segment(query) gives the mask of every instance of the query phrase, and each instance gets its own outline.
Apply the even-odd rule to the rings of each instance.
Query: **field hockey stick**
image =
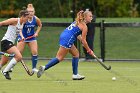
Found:
[[[32,36],[30,36],[24,39],[19,40],[20,43],[22,40],[22,42],[28,39],[35,37],[33,34]]]
[[[106,70],[111,70],[111,66],[110,65],[108,66],[105,65],[97,56],[93,54],[92,56],[103,66]]]
[[[16,54],[11,54],[3,52],[0,52],[0,55],[3,55],[7,57],[14,57],[15,55]]]
[[[32,76],[34,73],[35,72],[30,72],[29,68],[27,66],[23,60],[21,60],[22,65],[26,71],[28,75]]]

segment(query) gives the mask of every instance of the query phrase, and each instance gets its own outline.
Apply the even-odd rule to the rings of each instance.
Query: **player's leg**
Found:
[[[73,45],[70,50],[69,52],[71,53],[73,57],[72,60],[72,61],[73,75],[73,77],[72,75],[73,80],[81,80],[85,78],[85,76],[79,75],[78,72],[78,68],[79,56],[79,52],[75,46]]]
[[[10,58],[3,55],[1,57],[0,66],[0,70],[8,61],[9,59]]]
[[[73,74],[76,75],[78,74],[78,68],[79,56],[79,52],[74,45],[73,45],[70,50],[69,52],[71,53],[73,57],[72,60]]]
[[[14,46],[7,50],[7,53],[14,53],[15,55],[15,57],[11,59],[11,60],[8,65],[7,65],[3,71],[3,76],[4,74],[5,78],[11,80],[11,78],[9,74],[9,72],[11,69],[12,68],[16,65],[16,63],[22,59],[22,56],[20,52],[17,48],[18,47]]]
[[[63,47],[60,46],[60,47],[57,53],[56,58],[54,58],[48,62],[49,63],[44,66],[40,66],[39,70],[37,74],[37,77],[40,78],[44,71],[45,70],[49,69],[50,68],[58,63],[63,60],[67,53],[68,53],[69,49],[67,49]]]
[[[38,60],[38,48],[37,41],[35,40],[30,42],[29,41],[28,45],[31,51],[32,55],[32,68],[33,72],[38,72],[38,69],[37,71],[36,67]]]
[[[27,42],[21,42],[23,41],[17,43],[17,48],[21,53],[22,54],[24,50],[26,43]]]
[[[8,49],[14,45],[10,42],[6,40],[2,40],[1,43],[1,50],[2,52],[6,52],[7,50]],[[4,66],[8,61],[8,57],[7,57],[3,55],[1,57],[0,67],[1,69],[3,65]]]

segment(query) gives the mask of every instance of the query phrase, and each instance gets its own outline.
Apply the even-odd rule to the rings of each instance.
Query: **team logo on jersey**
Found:
[[[23,29],[16,27],[16,28],[16,35],[20,34],[18,33]]]
[[[20,28],[16,27],[16,30],[23,30]]]
[[[72,45],[69,45],[69,49],[71,46]]]

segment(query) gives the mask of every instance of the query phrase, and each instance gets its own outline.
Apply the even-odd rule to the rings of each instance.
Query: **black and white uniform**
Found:
[[[5,52],[13,46],[14,46],[15,41],[17,36],[22,29],[23,28],[23,24],[20,24],[20,18],[16,18],[18,19],[17,25],[13,26],[15,25],[9,25],[7,31],[1,41],[1,51]]]

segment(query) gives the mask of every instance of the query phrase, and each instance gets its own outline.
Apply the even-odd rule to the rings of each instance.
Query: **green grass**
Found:
[[[1,83],[0,89],[0,93],[139,93],[140,89],[139,90],[140,84],[140,76],[139,71],[140,63],[138,62],[106,62],[107,66],[108,64],[112,66],[112,71],[108,71],[106,70],[96,62],[80,62],[79,65],[79,73],[84,75],[86,76],[85,80],[79,81],[74,81],[71,79],[72,71],[71,62],[63,62],[45,72],[41,78],[37,78],[35,73],[32,77],[28,76],[20,63],[18,63],[14,69],[14,70],[11,75],[12,79],[11,81],[7,80],[1,74],[0,79],[0,85]],[[44,65],[48,62],[46,61],[40,61],[38,65]],[[116,81],[112,81],[111,77],[115,77],[114,76],[118,79]],[[29,63],[25,63],[30,67],[31,67],[31,62],[27,62]]]

